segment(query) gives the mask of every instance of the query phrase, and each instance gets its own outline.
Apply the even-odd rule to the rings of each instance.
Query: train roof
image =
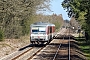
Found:
[[[56,26],[54,24],[47,22],[37,22],[30,25],[33,26],[38,26],[42,25],[43,27],[43,25],[46,26]]]

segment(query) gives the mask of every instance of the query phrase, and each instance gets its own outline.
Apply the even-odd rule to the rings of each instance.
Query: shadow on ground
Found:
[[[26,48],[35,47],[45,47],[47,45],[45,44],[38,44],[40,45],[36,44],[30,44],[26,46],[19,49],[19,51],[25,50]]]

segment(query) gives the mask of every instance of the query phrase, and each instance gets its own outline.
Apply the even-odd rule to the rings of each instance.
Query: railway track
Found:
[[[40,46],[38,45],[37,47],[33,46],[24,50],[23,49],[27,47],[25,47],[20,49],[20,51],[17,51],[11,54],[10,55],[0,59],[1,60],[23,60],[21,59],[25,60],[29,60],[39,52],[44,48],[44,46]]]
[[[63,41],[62,40],[62,44],[61,42],[54,56],[53,60],[56,60],[56,58],[60,49],[62,45]]]
[[[35,47],[33,47],[31,48],[26,51],[25,51],[11,59],[11,60],[15,60],[19,58],[21,56],[25,54],[29,51],[33,49]]]
[[[69,32],[70,32],[69,29],[65,29],[67,30],[63,30],[55,35],[54,40],[51,41],[50,44],[49,44],[44,47],[30,47],[30,49],[27,49],[27,50],[20,53],[16,55],[13,56],[15,57],[13,57],[5,60],[23,60],[21,59],[26,60],[70,60],[70,43],[69,39],[72,37]],[[4,60],[6,59],[1,59]],[[63,39],[60,39],[61,38]]]
[[[31,56],[26,60],[29,60],[31,59],[40,52],[44,47],[43,47],[41,48],[40,48]]]
[[[14,58],[11,60],[23,60],[21,59],[26,60],[32,60],[32,58],[40,52],[44,47],[39,48],[41,47],[37,48],[38,47],[32,47],[31,49],[26,51]],[[69,58],[62,57],[58,58],[58,52],[59,52],[64,40],[63,39],[59,46],[56,52],[55,54],[54,52],[55,55],[53,59],[53,60],[62,59],[66,59],[67,60]],[[63,31],[64,35],[67,33],[66,31]],[[67,51],[68,51],[68,49],[64,49]],[[65,37],[66,36],[64,36],[64,37]],[[34,53],[31,53],[32,52]],[[68,53],[68,55],[69,55],[69,54]]]
[[[63,38],[63,39],[59,46],[58,47],[58,48],[54,56],[53,60],[70,60],[70,36],[72,39],[72,36],[70,34],[70,30],[69,29],[66,31],[65,32],[63,35],[58,35],[54,38],[60,38],[58,39],[62,38]],[[68,48],[64,48],[63,46],[63,49],[67,51],[68,53],[67,52],[67,57],[62,57],[58,56],[60,52],[62,49],[62,47],[64,44],[63,43],[65,40],[66,38],[68,41],[67,46],[68,44]]]
[[[45,47],[41,52],[31,59],[31,60],[70,60],[70,42],[69,42],[69,39],[67,39],[71,37],[69,34],[69,30],[65,30],[55,35],[55,37],[54,37],[55,39],[53,41],[52,40],[50,44]],[[66,39],[66,37],[69,37]],[[59,38],[62,38],[62,39],[59,39]],[[62,36],[61,34],[63,34]],[[58,36],[59,34],[60,36]],[[66,35],[64,36],[64,35]],[[58,36],[58,37],[57,36]],[[66,43],[66,44],[65,43]]]
[[[68,50],[69,52],[68,45],[68,41],[66,39],[67,43],[65,45],[65,40],[62,40],[62,42],[57,49],[55,54],[53,60],[69,60],[69,53]]]

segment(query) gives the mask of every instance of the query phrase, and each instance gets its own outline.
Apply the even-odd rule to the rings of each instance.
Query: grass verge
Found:
[[[85,38],[75,38],[79,43],[79,45],[83,53],[85,53],[85,55],[87,59],[88,60],[90,60],[90,41],[89,39],[86,43]]]

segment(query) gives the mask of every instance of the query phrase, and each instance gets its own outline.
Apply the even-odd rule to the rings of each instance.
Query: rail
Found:
[[[68,35],[68,60],[70,60],[70,29],[66,32],[64,33]],[[63,40],[62,43],[60,43],[58,48],[54,56],[53,60],[55,60],[61,47],[63,42],[65,38],[65,36],[63,36]]]
[[[33,47],[24,52],[13,58],[10,60],[15,60],[26,53],[31,50],[33,49]]]
[[[54,57],[53,60],[55,60],[56,57],[61,46],[61,42],[60,44],[57,51],[56,52]]]
[[[29,60],[31,59],[40,52],[44,47],[41,48],[31,56],[26,60]]]

